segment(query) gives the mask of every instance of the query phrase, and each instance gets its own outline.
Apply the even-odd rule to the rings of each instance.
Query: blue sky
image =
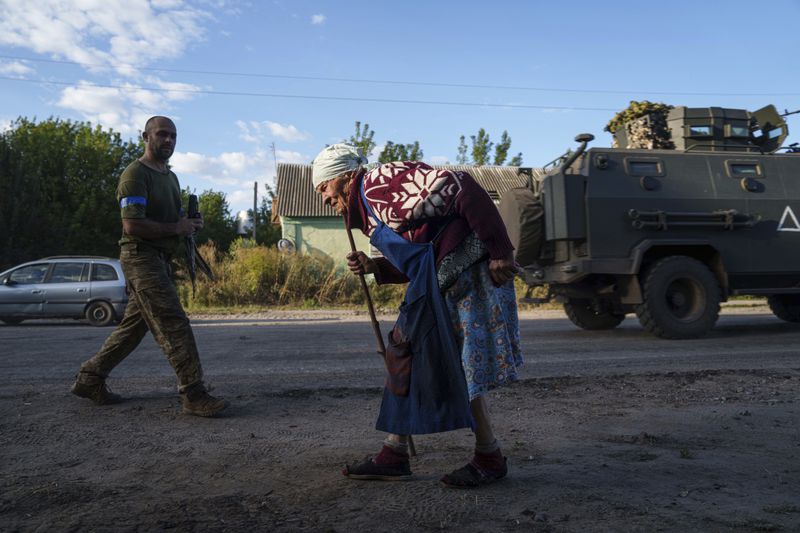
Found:
[[[178,145],[172,163],[182,183],[200,192],[209,189],[226,192],[233,213],[252,205],[253,182],[274,185],[274,161],[308,163],[324,145],[350,137],[356,120],[370,124],[378,144],[419,141],[429,163],[455,162],[459,135],[471,136],[484,127],[495,142],[507,130],[512,139],[511,153],[522,152],[524,164],[539,167],[575,144],[572,139],[581,131],[596,135],[595,146],[611,145],[603,125],[632,100],[648,100],[693,107],[721,106],[753,110],[772,103],[781,111],[800,109],[800,0],[786,0],[757,4],[751,1],[593,2],[477,1],[384,1],[91,0],[0,0],[0,129],[17,117],[87,120],[135,138],[148,115],[163,114],[173,117],[178,125]],[[790,132],[800,127],[799,114],[789,117]]]

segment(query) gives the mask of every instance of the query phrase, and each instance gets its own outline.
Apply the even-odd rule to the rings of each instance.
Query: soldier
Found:
[[[182,237],[189,236],[203,227],[202,218],[188,218],[182,213],[180,188],[177,177],[168,167],[168,161],[174,151],[176,139],[176,127],[168,117],[154,116],[147,121],[142,137],[145,144],[145,154],[122,172],[117,190],[117,199],[120,205],[123,229],[120,262],[128,283],[129,301],[122,321],[107,339],[97,354],[82,364],[71,391],[75,395],[92,400],[97,405],[118,403],[123,399],[110,391],[105,382],[110,372],[136,348],[149,329],[177,374],[184,413],[199,416],[214,416],[229,405],[226,400],[209,395],[204,385],[202,369],[193,333],[170,275],[169,259]]]

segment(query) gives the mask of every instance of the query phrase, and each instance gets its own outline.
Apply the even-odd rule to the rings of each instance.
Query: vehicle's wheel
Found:
[[[648,331],[659,337],[673,339],[683,339],[700,337],[712,329],[718,319],[720,307],[720,289],[716,276],[701,262],[688,256],[670,256],[657,261],[646,272],[642,286],[643,302],[637,306],[636,313],[643,327]]]
[[[781,295],[772,295],[768,296],[768,305],[776,317],[788,322],[800,322],[800,294],[785,294]]]
[[[15,317],[0,317],[0,321],[8,325],[17,325],[21,323],[24,319]]]
[[[625,315],[611,312],[600,307],[593,305],[592,299],[577,299],[573,298],[566,301],[563,305],[565,311],[569,319],[577,326],[586,330],[607,330],[615,328],[625,319]]]
[[[113,323],[116,317],[113,307],[108,303],[104,301],[94,301],[87,307],[85,315],[90,324],[94,326],[107,326]]]

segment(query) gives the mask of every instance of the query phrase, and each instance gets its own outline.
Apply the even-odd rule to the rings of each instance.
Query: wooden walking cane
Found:
[[[378,322],[369,290],[363,273],[359,273],[358,276],[366,299],[373,330],[378,344],[378,352],[385,361],[386,353],[385,344],[380,330],[380,326]],[[344,222],[352,253],[357,251],[353,236],[345,217]],[[409,433],[408,439],[409,452],[410,456],[416,456],[416,451],[412,436]]]

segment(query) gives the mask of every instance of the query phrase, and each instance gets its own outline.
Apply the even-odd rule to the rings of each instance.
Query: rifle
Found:
[[[196,273],[198,269],[205,274],[208,279],[215,282],[215,278],[208,264],[197,249],[194,234],[185,237],[185,245],[187,257],[187,265],[192,285],[192,293],[194,297],[196,286]],[[198,208],[198,199],[196,195],[189,195],[187,218],[200,218],[200,214]]]

